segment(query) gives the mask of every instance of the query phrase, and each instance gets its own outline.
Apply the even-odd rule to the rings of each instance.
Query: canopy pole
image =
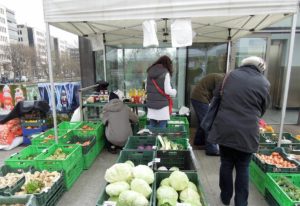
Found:
[[[230,56],[232,43],[231,40],[231,28],[229,28],[228,31],[228,36],[227,51],[227,60],[226,69],[226,73],[228,73],[230,68]]]
[[[288,61],[287,70],[286,74],[284,91],[283,102],[281,118],[280,129],[278,143],[278,147],[282,146],[281,145],[282,136],[283,132],[283,128],[286,114],[287,101],[289,88],[290,78],[292,63],[293,58],[294,44],[296,29],[297,18],[297,14],[296,12],[293,16],[292,22],[292,26],[290,40],[288,57]]]
[[[49,24],[50,23],[46,22],[46,35],[47,53],[48,63],[49,75],[51,91],[51,105],[53,118],[54,128],[55,142],[58,143],[57,122],[56,105],[55,100],[55,96],[54,83],[53,76],[52,59],[51,50],[50,35],[50,31]]]
[[[105,34],[103,34],[103,45],[104,43],[103,52],[103,61],[104,75],[104,80],[106,81],[107,80],[107,76],[106,63],[106,47],[105,42],[106,44]]]

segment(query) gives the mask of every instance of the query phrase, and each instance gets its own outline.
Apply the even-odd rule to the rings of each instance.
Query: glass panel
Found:
[[[243,59],[250,56],[256,56],[266,59],[267,39],[268,38],[242,38],[238,40],[236,46],[236,52],[235,67],[238,67],[241,63],[242,59]]]
[[[104,80],[105,79],[103,62],[103,51],[96,51],[95,54],[95,60],[96,76],[96,81]]]
[[[177,108],[178,104],[178,97],[180,97],[180,106],[183,105],[184,99],[184,91],[186,56],[186,49],[180,49],[179,52],[174,48],[124,48],[124,49],[112,47],[106,47],[107,71],[107,81],[109,82],[110,86],[109,85],[110,90],[114,90],[119,89],[124,91],[126,96],[126,91],[132,88],[144,88],[145,81],[147,76],[147,68],[162,55],[168,55],[171,59],[173,63],[173,75],[171,79],[173,87],[177,89],[179,80],[184,88],[179,91],[177,96],[174,100],[174,108]],[[96,72],[96,76],[97,80],[104,79],[103,56],[101,52],[95,52]],[[179,69],[181,74],[182,75],[178,76]]]
[[[212,73],[224,73],[226,69],[227,47],[226,43],[221,43],[217,44],[203,44],[193,45],[193,47],[188,48],[188,62],[187,75],[186,82],[187,80],[186,89],[186,102],[188,106],[190,103],[190,94],[195,84],[202,78],[207,74]]]

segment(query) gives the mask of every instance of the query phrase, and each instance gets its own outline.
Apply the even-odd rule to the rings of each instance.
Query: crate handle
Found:
[[[170,155],[174,155],[174,156],[178,154],[178,152],[176,151],[170,151],[168,152]]]
[[[20,153],[18,152],[17,152],[13,154],[9,157],[11,158]]]

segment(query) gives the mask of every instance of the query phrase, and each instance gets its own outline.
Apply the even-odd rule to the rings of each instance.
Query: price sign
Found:
[[[153,161],[152,161],[148,163],[148,167],[151,167],[153,165]]]
[[[155,157],[154,162],[159,163],[160,163],[160,158],[156,158]]]
[[[112,201],[105,201],[103,205],[104,206],[116,206],[116,202]]]

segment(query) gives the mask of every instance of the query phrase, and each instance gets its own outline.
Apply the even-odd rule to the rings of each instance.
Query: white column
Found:
[[[296,29],[297,18],[297,14],[296,12],[293,16],[292,23],[292,28],[291,32],[289,48],[288,59],[287,71],[286,74],[284,91],[283,102],[280,126],[280,131],[279,136],[278,147],[280,147],[281,143],[282,136],[283,132],[283,128],[286,114],[287,101],[289,88],[290,81],[290,77],[292,64],[293,54],[294,48],[294,44]]]
[[[106,63],[106,47],[104,43],[103,54],[103,61],[104,75],[104,80],[106,81],[107,80],[107,76]]]
[[[47,53],[49,74],[51,89],[51,105],[53,117],[54,128],[55,142],[58,143],[57,123],[56,105],[55,100],[55,96],[54,83],[53,76],[52,59],[51,50],[50,35],[50,31],[49,24],[50,23],[46,22],[46,35]]]

